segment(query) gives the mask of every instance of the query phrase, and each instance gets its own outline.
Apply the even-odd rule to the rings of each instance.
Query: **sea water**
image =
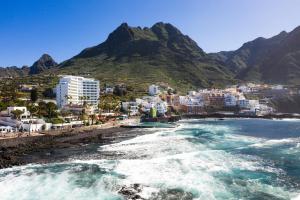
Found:
[[[152,129],[142,129],[138,131],[150,133],[118,143],[101,146],[94,145],[92,155],[72,156],[64,162],[42,165],[34,164],[0,170],[0,199],[36,200],[45,199],[53,200],[60,199],[100,199],[106,200],[117,199],[125,199],[118,192],[121,187],[139,184],[144,187],[139,195],[145,199],[246,199],[300,199],[300,120],[294,120],[228,119],[224,120],[209,119],[211,120],[185,120],[178,122],[177,128],[170,128]],[[95,159],[93,155],[106,154],[112,155],[104,159]]]

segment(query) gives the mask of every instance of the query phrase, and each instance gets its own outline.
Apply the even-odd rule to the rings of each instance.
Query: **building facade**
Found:
[[[160,93],[159,86],[155,85],[150,85],[149,88],[149,95],[152,96],[158,95]]]
[[[82,105],[85,103],[89,105],[96,106],[98,105],[98,101],[100,92],[100,84],[98,80],[87,78],[76,76],[65,76],[60,79],[58,84],[56,87],[56,99],[57,105],[60,109],[61,108],[67,105]]]

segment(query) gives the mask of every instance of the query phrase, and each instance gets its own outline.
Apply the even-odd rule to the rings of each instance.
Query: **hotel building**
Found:
[[[93,79],[76,76],[65,76],[60,79],[58,84],[56,87],[56,99],[57,105],[60,109],[61,108],[67,105],[83,105],[85,101],[88,105],[97,106],[98,104],[99,94],[100,92],[99,81]]]

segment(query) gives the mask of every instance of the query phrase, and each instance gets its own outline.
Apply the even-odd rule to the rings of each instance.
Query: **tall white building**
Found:
[[[84,102],[88,103],[86,104],[97,106],[98,104],[99,94],[100,92],[99,81],[93,79],[76,76],[65,76],[60,79],[58,84],[56,87],[56,98],[57,106],[60,108],[66,105],[83,105]]]

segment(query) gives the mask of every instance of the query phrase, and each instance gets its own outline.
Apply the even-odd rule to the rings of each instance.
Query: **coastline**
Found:
[[[114,125],[108,125],[96,128],[86,129],[65,130],[58,133],[52,131],[46,134],[41,134],[33,136],[25,137],[6,138],[0,140],[0,169],[33,163],[38,163],[40,164],[66,160],[71,156],[82,152],[87,146],[92,144],[103,145],[118,142],[135,137],[143,133],[132,129],[130,130],[120,127],[119,123]]]
[[[86,129],[65,130],[59,133],[51,132],[34,136],[2,139],[0,141],[0,169],[29,164],[32,163],[36,163],[41,164],[67,160],[71,156],[79,154],[86,150],[88,145],[96,144],[100,146],[103,145],[120,142],[144,134],[138,127],[122,127],[123,125],[119,124],[112,125],[107,124],[107,126],[95,128]],[[182,119],[218,119],[220,120],[232,118],[240,119],[244,118],[257,119],[286,119],[286,117],[277,118],[268,116],[261,117],[255,116],[237,116],[217,114],[210,115],[189,115],[182,116]],[[295,117],[292,119],[299,119],[299,117]],[[127,124],[129,123],[123,122],[123,124]]]

